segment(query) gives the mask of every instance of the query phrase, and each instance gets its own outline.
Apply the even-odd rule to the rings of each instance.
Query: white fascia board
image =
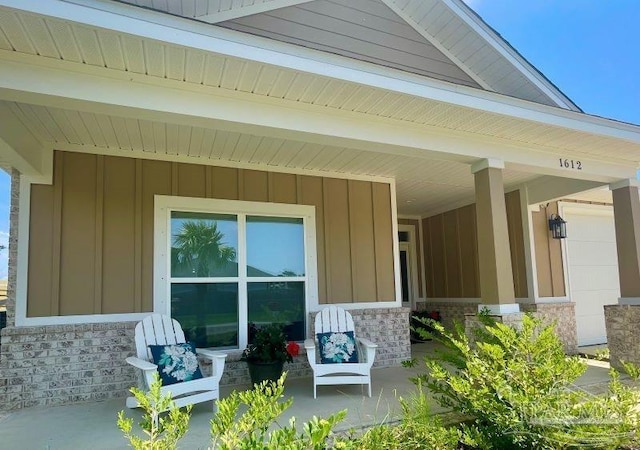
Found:
[[[273,0],[260,3],[255,3],[251,5],[238,7],[227,10],[205,15],[196,16],[195,19],[213,24],[261,13],[283,8],[307,3],[314,0]]]
[[[468,163],[489,157],[504,160],[507,166],[538,173],[608,182],[635,176],[635,170],[628,161],[610,162],[585,158],[583,154],[575,155],[583,162],[584,170],[569,173],[558,167],[558,154],[552,149],[542,150],[534,146],[519,145],[504,139],[422,125],[286,100],[158,78],[0,50],[0,99],[52,107],[225,130],[357,149],[418,158],[455,160]]]
[[[519,99],[473,88],[431,79],[376,65],[291,44],[279,42],[183,18],[110,1],[92,0],[51,0],[44,2],[37,0],[0,0],[1,6],[57,18],[190,48],[198,49],[235,58],[240,58],[372,87],[526,120],[640,143],[640,126],[625,123]]]
[[[530,63],[509,44],[468,6],[464,4],[461,0],[442,0],[445,5],[459,17],[473,30],[481,36],[487,44],[493,48],[545,94],[560,107],[565,107],[575,111],[580,112],[580,108],[576,105],[563,93],[547,79]]]

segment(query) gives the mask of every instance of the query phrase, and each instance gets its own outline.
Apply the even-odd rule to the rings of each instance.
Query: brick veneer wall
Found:
[[[640,343],[638,327],[640,323],[640,306],[636,305],[616,305],[605,305],[604,310],[608,344],[610,352],[610,360],[613,367],[621,368],[621,361],[630,362],[640,366]]]
[[[555,329],[564,347],[566,353],[571,354],[577,353],[577,329],[575,311],[575,304],[572,302],[564,302],[560,303],[547,303],[525,304],[520,304],[520,307],[523,312],[528,312],[540,319],[546,324],[555,322]]]
[[[0,409],[9,410],[35,406],[59,405],[87,401],[95,401],[127,396],[129,387],[138,384],[137,372],[125,362],[126,357],[134,354],[134,332],[135,322],[22,327],[11,326],[2,330],[2,342],[0,362]],[[367,338],[379,344],[374,365],[380,367],[399,365],[402,361],[410,358],[410,347],[408,326],[409,308],[372,308],[352,311],[357,335]],[[249,386],[247,364],[240,360],[240,351],[229,353],[221,384]],[[293,363],[284,365],[291,378],[309,376],[311,372],[303,352]],[[203,371],[210,374],[210,366],[203,365]]]
[[[545,323],[551,323],[555,321],[556,325],[556,331],[568,354],[573,354],[577,353],[577,332],[575,314],[575,305],[571,302],[564,302],[560,303],[541,303],[529,304],[521,303],[520,306],[521,311],[530,313],[539,318]],[[441,313],[443,326],[452,331],[454,322],[465,324],[469,319],[465,316],[477,314],[478,308],[478,303],[467,302],[463,303],[437,302],[424,302],[417,305],[419,310],[424,310],[428,311],[435,310]]]
[[[465,316],[469,314],[476,314],[478,310],[478,302],[432,302],[428,301],[419,303],[416,306],[419,311],[439,311],[442,319],[442,325],[448,330],[453,330],[456,322],[465,325]]]
[[[129,388],[136,383],[137,375],[125,362],[125,358],[134,354],[133,334],[134,322],[118,323],[21,327],[9,327],[2,330],[2,353],[0,363],[0,409],[16,409],[33,406],[46,406],[107,399],[124,396]]]

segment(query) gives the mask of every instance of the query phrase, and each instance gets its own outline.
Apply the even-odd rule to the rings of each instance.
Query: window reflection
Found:
[[[233,215],[212,214],[183,212],[172,212],[171,217],[171,277],[234,277],[238,275],[237,259],[238,235],[237,218]]]
[[[285,334],[288,340],[301,341],[305,339],[305,291],[304,282],[256,282],[248,283],[248,307],[249,335],[251,339],[251,328],[270,323],[279,323],[285,325]]]
[[[304,232],[303,220],[299,218],[291,218],[256,216],[247,216],[246,222],[247,254],[247,277],[305,277]]]
[[[171,288],[171,305],[172,317],[180,323],[185,333],[187,340],[195,343],[197,347],[213,347],[238,348],[238,283],[172,283]]]

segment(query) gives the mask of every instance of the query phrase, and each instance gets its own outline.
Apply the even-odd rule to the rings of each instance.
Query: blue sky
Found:
[[[636,0],[465,0],[481,17],[572,100],[587,113],[632,123],[640,124],[640,60],[638,46],[640,42],[640,1]]]
[[[640,55],[637,47],[640,42],[640,0],[465,0],[486,22],[496,30],[529,61],[587,113],[632,123],[640,124]],[[6,245],[8,236],[9,192],[9,176],[0,170],[0,244]],[[7,273],[7,250],[0,252],[0,278],[5,278]]]

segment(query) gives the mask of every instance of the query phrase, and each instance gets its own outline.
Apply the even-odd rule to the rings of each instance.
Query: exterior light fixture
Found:
[[[549,221],[549,229],[552,233],[552,237],[555,239],[563,239],[567,237],[566,230],[566,221],[562,219],[559,215],[555,214],[551,214]]]

